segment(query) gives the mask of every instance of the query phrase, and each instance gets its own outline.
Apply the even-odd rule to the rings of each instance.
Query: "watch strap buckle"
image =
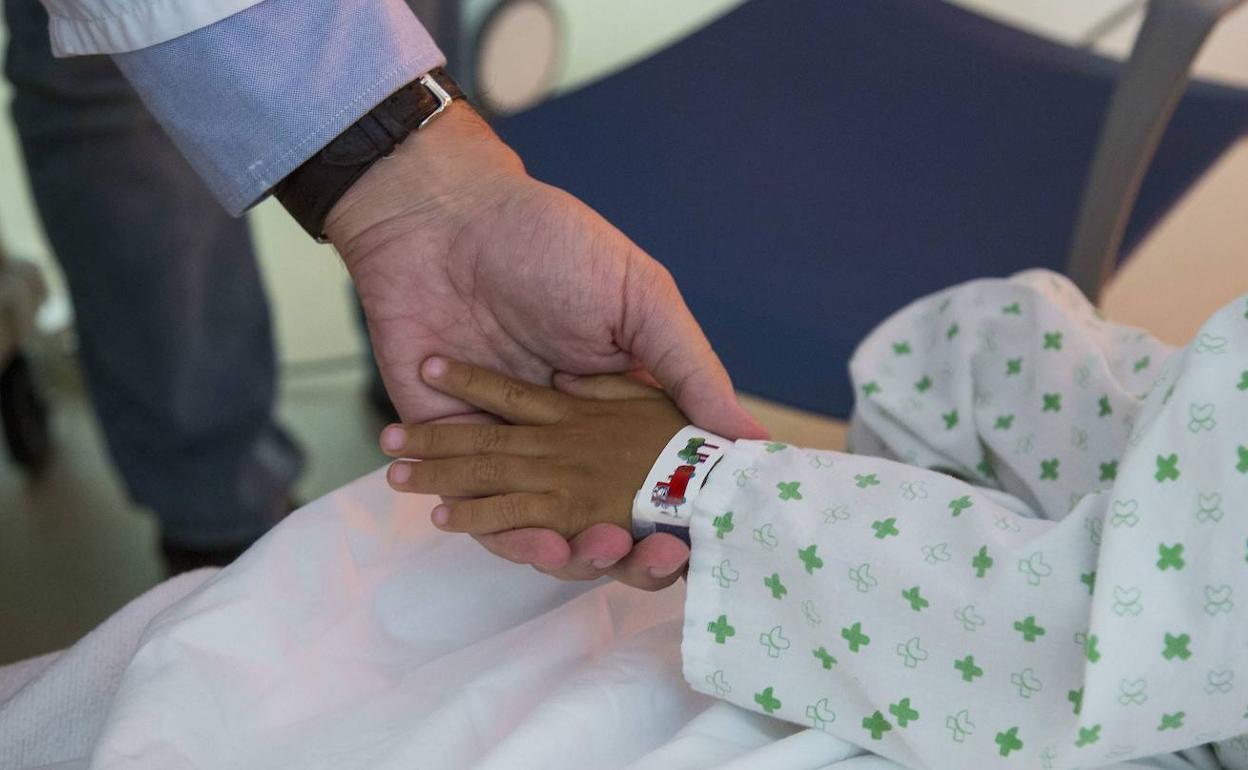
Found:
[[[433,77],[431,73],[427,73],[418,79],[421,85],[427,89],[438,101],[438,105],[434,110],[421,120],[417,128],[422,129],[435,118],[447,109],[453,101],[452,95]]]
[[[273,193],[307,232],[319,242],[326,242],[323,231],[324,222],[335,203],[376,161],[390,156],[412,131],[421,129],[450,106],[454,100],[466,98],[458,86],[441,67],[421,76],[389,96],[275,185]]]

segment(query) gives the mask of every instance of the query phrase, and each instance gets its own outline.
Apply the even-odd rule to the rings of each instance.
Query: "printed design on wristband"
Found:
[[[647,477],[645,484],[635,495],[632,514],[634,538],[640,539],[657,531],[669,531],[673,528],[688,529],[692,508],[692,501],[700,491],[711,471],[732,442],[714,434],[692,426],[687,426],[676,433],[660,454]]]

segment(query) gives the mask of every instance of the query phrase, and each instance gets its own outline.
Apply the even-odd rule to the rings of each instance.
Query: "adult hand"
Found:
[[[642,368],[651,374],[695,424],[729,437],[764,437],[765,431],[739,406],[726,373],[682,299],[667,271],[577,198],[527,176],[520,161],[466,105],[458,104],[404,142],[390,159],[375,164],[341,199],[327,219],[326,231],[341,253],[363,305],[380,369],[392,399],[405,422],[481,418],[469,406],[429,389],[421,380],[420,363],[433,354],[446,355],[547,385],[555,371],[595,374]],[[549,530],[521,530],[480,538],[493,553],[569,578],[595,577],[609,563],[630,584],[653,588],[652,570],[676,572],[688,554],[676,538],[655,536],[633,548],[629,534],[620,528],[599,526],[583,533],[570,543]]]

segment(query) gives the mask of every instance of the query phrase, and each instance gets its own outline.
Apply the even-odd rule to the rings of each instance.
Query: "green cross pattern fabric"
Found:
[[[859,397],[851,438],[858,455],[798,450],[768,452],[765,442],[737,442],[695,502],[683,648],[685,677],[694,688],[744,707],[832,734],[909,767],[1092,768],[1211,744],[1224,768],[1248,768],[1248,383],[1248,324],[1242,299],[1210,318],[1189,346],[1175,351],[1137,330],[1107,321],[1060,275],[1035,270],[1012,278],[974,281],[917,301],[888,319],[862,343],[849,366]],[[717,579],[725,564],[741,574],[736,582]],[[707,690],[713,674],[728,686]],[[731,512],[733,528],[716,527]]]

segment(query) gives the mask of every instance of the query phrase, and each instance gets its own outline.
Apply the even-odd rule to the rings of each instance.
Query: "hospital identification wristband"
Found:
[[[689,530],[693,508],[693,501],[700,492],[710,473],[733,442],[717,435],[693,426],[687,426],[676,433],[663,450],[650,471],[643,486],[635,495],[632,510],[632,530],[635,541],[659,532],[673,535],[690,544]]]

